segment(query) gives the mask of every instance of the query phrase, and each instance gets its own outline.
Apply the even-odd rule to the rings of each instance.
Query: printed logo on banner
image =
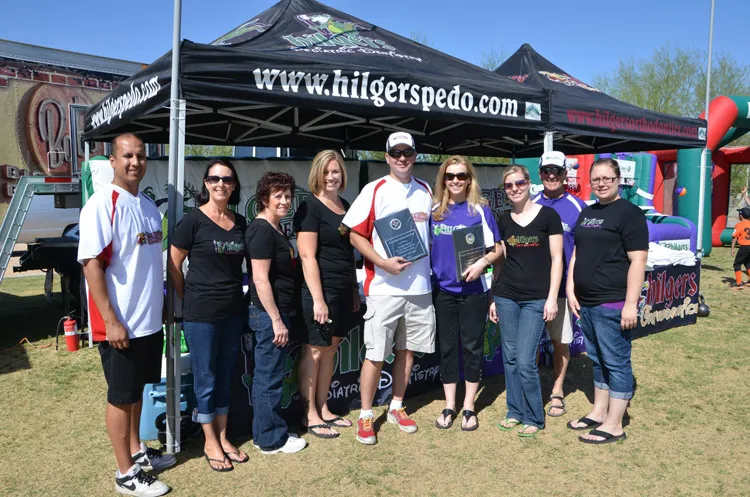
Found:
[[[529,120],[540,121],[542,112],[541,108],[541,104],[537,103],[530,102],[526,102],[525,118]]]
[[[573,86],[577,87],[593,92],[599,92],[601,91],[569,75],[565,74],[561,74],[544,71],[539,71],[539,74],[543,75],[550,81],[555,83],[559,83],[563,84],[567,86]]]
[[[702,127],[699,127],[698,130],[698,138],[701,140],[706,140],[707,138],[707,132],[706,128]]]
[[[515,75],[509,76],[509,79],[513,80],[520,83],[524,83],[529,77],[528,73],[523,75]]]
[[[699,305],[695,297],[698,292],[698,275],[696,271],[692,270],[676,276],[670,274],[666,270],[658,272],[654,271],[648,273],[643,285],[639,301],[639,323],[641,327],[655,326],[664,321],[680,320],[688,316],[697,315]]]
[[[307,31],[284,35],[283,39],[290,43],[290,49],[321,53],[351,54],[356,53],[404,58],[421,62],[420,58],[398,53],[396,48],[383,40],[362,35],[361,32],[371,31],[367,27],[353,21],[334,17],[326,13],[299,14],[295,18],[309,29]]]
[[[497,188],[493,189],[483,189],[482,194],[487,200],[490,208],[497,218],[504,212],[511,209],[511,205],[510,202],[505,194],[504,190]]]
[[[215,45],[232,45],[249,40],[266,31],[271,25],[260,21],[260,18],[254,18],[231,31],[210,44]]]

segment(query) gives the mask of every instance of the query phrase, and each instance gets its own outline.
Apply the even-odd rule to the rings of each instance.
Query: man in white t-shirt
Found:
[[[175,465],[176,458],[144,445],[139,439],[139,429],[143,390],[146,383],[156,383],[161,381],[163,284],[161,216],[153,201],[138,191],[146,169],[145,144],[136,136],[127,132],[113,139],[110,161],[114,171],[113,183],[102,187],[91,196],[81,211],[79,226],[80,236],[77,260],[82,264],[87,286],[90,325],[94,340],[99,342],[99,351],[108,387],[106,417],[106,426],[118,466],[115,478],[115,490],[120,493],[139,496],[158,496],[169,492],[169,487],[151,475],[145,473],[144,469],[160,470]]]
[[[411,135],[404,132],[390,134],[386,144],[386,160],[390,168],[390,174],[370,183],[363,188],[343,219],[343,224],[351,229],[350,242],[365,258],[366,279],[363,285],[368,307],[364,317],[364,337],[366,353],[361,372],[360,389],[362,409],[358,423],[357,440],[369,446],[377,442],[372,404],[380,379],[383,362],[393,351],[395,340],[395,359],[393,363],[393,398],[388,409],[388,422],[396,424],[405,433],[415,433],[418,425],[404,412],[403,399],[410,376],[415,352],[434,353],[435,335],[435,320],[431,292],[429,255],[408,263],[403,257],[388,257],[374,222],[403,210],[408,209],[425,246],[429,247],[429,215],[432,203],[432,194],[427,183],[413,177],[412,171],[416,158],[415,144]]]

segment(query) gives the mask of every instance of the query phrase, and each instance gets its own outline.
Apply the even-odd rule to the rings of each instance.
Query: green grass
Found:
[[[566,384],[569,415],[548,420],[548,426],[537,439],[521,440],[513,432],[502,433],[493,426],[506,412],[503,377],[485,379],[481,395],[488,405],[479,412],[480,429],[470,433],[460,432],[458,421],[452,430],[438,431],[432,425],[443,407],[439,390],[410,400],[420,431],[408,436],[386,424],[381,427],[378,446],[364,447],[355,441],[352,429],[343,430],[343,437],[330,441],[308,437],[311,446],[297,455],[261,456],[246,438],[236,440],[251,456],[251,461],[224,475],[210,472],[201,456],[201,440],[188,441],[178,456],[179,464],[161,475],[177,495],[371,495],[540,495],[729,496],[750,494],[750,424],[750,369],[746,303],[750,289],[731,291],[723,279],[732,277],[729,249],[715,249],[703,266],[701,290],[713,312],[693,326],[678,328],[634,341],[633,362],[638,388],[630,407],[625,443],[599,447],[580,444],[564,422],[588,413],[592,392],[590,364],[587,358],[573,359]],[[0,423],[0,481],[3,495],[112,495],[114,461],[104,427],[105,386],[96,351],[85,349],[73,354],[52,348],[55,326],[62,313],[59,295],[51,306],[42,299],[42,278],[5,279],[0,287],[0,320],[5,330],[0,336],[0,395],[4,422]],[[542,369],[543,385],[549,390],[551,370]],[[10,349],[26,336],[32,344]]]

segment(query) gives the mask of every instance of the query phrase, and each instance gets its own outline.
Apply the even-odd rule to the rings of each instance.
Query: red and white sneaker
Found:
[[[369,445],[373,445],[377,443],[377,437],[373,427],[374,423],[374,417],[366,417],[358,419],[357,424],[357,432],[356,437],[358,441],[364,444]]]
[[[416,422],[409,418],[408,414],[407,416],[404,406],[399,409],[394,409],[389,411],[387,417],[387,421],[390,423],[397,424],[400,430],[409,433],[415,433],[418,429]]]

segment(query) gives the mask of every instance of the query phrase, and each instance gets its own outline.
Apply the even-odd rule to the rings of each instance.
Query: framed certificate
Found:
[[[461,281],[464,279],[462,275],[472,264],[484,256],[486,252],[484,239],[483,224],[457,229],[452,232],[457,281]]]
[[[404,209],[388,216],[374,221],[374,226],[389,258],[394,257],[403,257],[406,261],[411,262],[422,258],[428,255],[425,244],[408,209]]]

